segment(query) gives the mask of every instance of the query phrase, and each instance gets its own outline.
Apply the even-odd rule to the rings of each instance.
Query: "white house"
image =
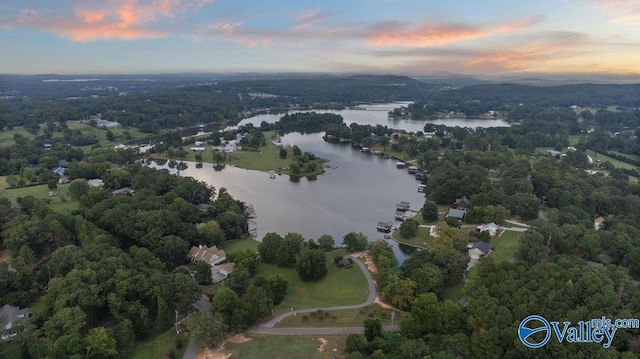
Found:
[[[478,233],[485,231],[488,231],[491,237],[493,237],[497,235],[497,230],[498,232],[499,227],[498,225],[492,222],[491,223],[485,224],[481,224],[476,227]]]

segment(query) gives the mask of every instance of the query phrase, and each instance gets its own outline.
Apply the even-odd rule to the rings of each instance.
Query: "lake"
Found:
[[[412,209],[419,210],[425,202],[424,194],[417,192],[419,182],[404,169],[397,169],[395,160],[360,152],[349,145],[342,145],[324,142],[321,134],[305,134],[293,133],[283,136],[283,143],[287,145],[297,145],[304,151],[312,152],[318,156],[329,160],[325,173],[312,180],[304,178],[297,182],[289,181],[289,176],[281,176],[271,179],[267,173],[242,169],[228,166],[222,171],[215,171],[210,163],[199,169],[195,168],[195,163],[189,163],[189,168],[181,173],[210,184],[218,189],[224,187],[233,196],[252,205],[256,213],[255,229],[259,240],[268,232],[275,232],[284,235],[288,232],[298,232],[306,238],[316,239],[324,234],[333,235],[337,245],[341,244],[343,236],[352,231],[365,233],[371,242],[383,238],[384,234],[375,230],[378,221],[393,221],[397,227],[401,222],[394,221],[395,204],[401,201],[410,202]],[[316,111],[338,113],[344,117],[346,123],[379,124],[409,131],[420,131],[427,121],[389,120],[386,111],[356,110],[337,111]],[[430,122],[451,126],[480,127],[509,126],[505,121],[497,120],[444,119]],[[258,127],[262,121],[273,123],[283,115],[264,114],[243,120],[240,124],[252,123]],[[402,247],[390,240],[396,255],[401,263],[408,257],[410,248]],[[401,103],[376,105],[382,107],[399,106]]]

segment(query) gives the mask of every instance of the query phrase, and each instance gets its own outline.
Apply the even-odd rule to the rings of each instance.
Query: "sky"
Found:
[[[417,75],[445,72],[464,74],[593,74],[640,75],[640,0],[437,0],[330,0],[320,1],[294,0],[0,0],[0,73],[35,74],[54,73],[63,74],[218,72],[292,72],[385,73]]]

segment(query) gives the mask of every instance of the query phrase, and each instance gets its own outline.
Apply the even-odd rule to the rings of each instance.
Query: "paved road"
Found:
[[[249,329],[248,332],[256,334],[288,335],[326,335],[339,334],[362,333],[364,332],[364,327],[343,327],[321,328],[268,328],[256,326]],[[397,325],[392,326],[388,325],[383,327],[384,332],[385,331],[397,330]]]
[[[186,348],[184,355],[183,354],[183,359],[196,359],[199,349],[193,338],[194,337],[191,337]]]
[[[359,266],[366,278],[368,283],[368,287],[369,294],[367,299],[364,303],[353,305],[339,306],[319,308],[302,309],[289,312],[282,314],[263,324],[258,326],[253,326],[247,331],[252,333],[273,334],[297,334],[316,334],[329,334],[333,333],[337,334],[358,332],[353,330],[362,330],[362,328],[277,328],[273,328],[276,323],[285,318],[293,315],[314,312],[321,308],[324,311],[332,311],[362,308],[373,304],[377,296],[377,292],[374,281],[365,265],[359,259],[351,255],[349,257]]]

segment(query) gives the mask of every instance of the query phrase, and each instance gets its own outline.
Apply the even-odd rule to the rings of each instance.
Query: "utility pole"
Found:
[[[395,312],[395,311],[391,311],[391,324],[392,330],[394,326]]]

